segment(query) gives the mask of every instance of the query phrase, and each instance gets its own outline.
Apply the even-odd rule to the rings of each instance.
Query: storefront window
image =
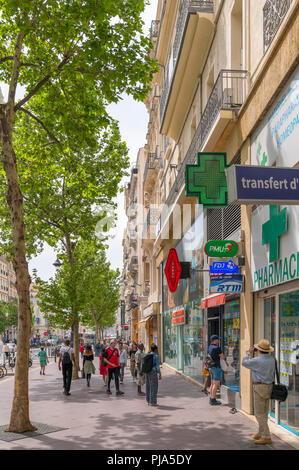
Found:
[[[288,397],[286,401],[280,404],[279,421],[299,433],[299,290],[288,293],[279,296],[280,316],[280,381],[288,386]]]
[[[224,354],[229,365],[228,373],[224,377],[224,381],[226,386],[235,391],[240,391],[240,301],[237,299],[226,303],[224,307],[223,322],[223,338]]]
[[[166,260],[163,263],[163,294],[162,298],[163,310],[163,357],[164,361],[176,369],[197,380],[204,382],[202,373],[203,369],[205,328],[204,327],[204,311],[200,308],[203,291],[204,280],[202,271],[204,264],[204,247],[203,214],[202,210],[192,226],[178,243],[176,248],[180,261],[185,261],[190,262],[192,270],[190,278],[180,280],[175,294],[170,292],[164,272]],[[174,322],[173,314],[183,309],[185,313],[184,323]]]
[[[274,348],[275,346],[275,337],[276,325],[275,304],[275,297],[271,297],[264,300],[264,338],[268,339],[270,343]]]
[[[164,313],[163,317],[164,327],[164,361],[173,367],[183,372],[187,375],[203,383],[204,382],[203,371],[205,344],[204,340],[205,336],[204,317],[204,312],[200,307],[200,301],[193,301],[184,306],[185,312],[185,324],[179,325],[173,323],[173,313],[177,312],[180,308],[173,309]]]

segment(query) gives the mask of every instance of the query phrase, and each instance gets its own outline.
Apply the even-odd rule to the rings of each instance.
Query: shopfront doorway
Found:
[[[220,311],[221,307],[214,307],[212,308],[208,308],[208,312],[207,316],[208,322],[208,346],[210,343],[210,338],[212,335],[216,335],[220,336]]]

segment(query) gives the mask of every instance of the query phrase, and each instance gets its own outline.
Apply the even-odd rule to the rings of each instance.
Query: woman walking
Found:
[[[106,364],[103,360],[103,352],[106,350],[104,349],[100,355],[99,358],[99,362],[100,368],[99,366],[100,374],[101,375],[102,375],[104,383],[104,386],[107,386],[107,374],[108,376],[107,369],[107,362]]]
[[[152,344],[150,353],[153,354],[153,366],[151,371],[146,373],[146,400],[149,406],[158,406],[157,402],[158,384],[158,375],[160,381],[162,378],[160,369],[159,364],[158,347],[154,344]]]
[[[87,382],[87,386],[90,387],[90,384],[91,374],[95,374],[95,368],[93,362],[94,357],[91,345],[87,345],[84,352],[83,357],[83,367]]]
[[[40,362],[40,367],[41,367],[40,371],[40,375],[45,375],[45,367],[49,362],[46,351],[45,350],[43,345],[40,346],[40,350],[38,354],[38,355]]]

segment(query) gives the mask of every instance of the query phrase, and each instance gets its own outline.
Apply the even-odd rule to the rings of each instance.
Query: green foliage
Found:
[[[65,254],[59,256],[62,264],[55,276],[48,281],[43,281],[35,274],[35,280],[40,301],[39,305],[45,316],[53,326],[58,326],[65,329],[70,328],[73,322],[73,311],[78,312],[78,321],[87,326],[95,326],[95,321],[101,327],[113,326],[115,319],[115,315],[119,302],[119,272],[110,269],[110,264],[106,261],[105,252],[101,245],[95,241],[80,241],[74,251],[74,263],[71,267]]]
[[[0,333],[4,333],[6,329],[12,326],[16,327],[18,323],[18,303],[17,299],[15,299],[11,302],[7,302],[1,301],[0,304]]]

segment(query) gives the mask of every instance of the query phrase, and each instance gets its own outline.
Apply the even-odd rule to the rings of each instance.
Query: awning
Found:
[[[202,299],[202,300],[200,308],[204,309],[205,308],[209,308],[214,307],[225,304],[225,294],[211,294]]]
[[[151,318],[153,318],[153,315],[150,315],[146,317],[138,322],[138,327],[146,326],[145,325],[146,323],[150,321]]]

